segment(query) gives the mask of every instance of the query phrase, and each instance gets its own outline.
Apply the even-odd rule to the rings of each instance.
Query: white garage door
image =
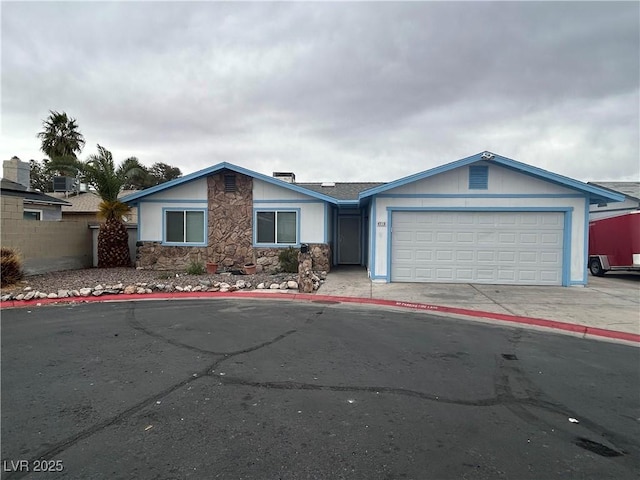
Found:
[[[426,212],[392,212],[391,282],[428,282],[542,285],[561,285],[564,217],[562,212],[481,212],[432,211]]]

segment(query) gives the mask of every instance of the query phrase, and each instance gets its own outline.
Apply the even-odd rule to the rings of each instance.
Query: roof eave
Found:
[[[220,171],[226,169],[264,181],[308,196],[334,204],[337,204],[338,200],[334,198],[284,181],[225,162],[223,162],[207,168],[144,190],[138,193],[125,196],[120,199],[123,203],[137,205],[142,198],[179,185],[202,178]]]
[[[624,200],[624,196],[607,190],[600,187],[596,187],[540,168],[529,165],[495,154],[490,158],[482,158],[485,151],[441,166],[411,175],[387,184],[364,191],[359,194],[360,200],[404,185],[480,161],[497,164],[503,167],[522,172],[568,188],[580,191],[589,197],[591,203],[598,203],[605,199],[611,202],[619,202]]]

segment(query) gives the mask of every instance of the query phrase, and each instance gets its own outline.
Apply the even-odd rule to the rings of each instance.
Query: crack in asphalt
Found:
[[[299,331],[293,328],[267,341],[242,349],[230,352],[219,352],[203,349],[168,338],[142,325],[135,317],[135,304],[133,301],[125,314],[125,320],[132,328],[176,347],[183,348],[200,353],[217,356],[214,361],[194,374],[139,402],[116,415],[94,425],[58,443],[31,459],[30,464],[37,460],[49,460],[81,441],[132,416],[150,405],[189,384],[204,377],[216,378],[221,386],[243,386],[262,389],[285,390],[351,392],[398,395],[446,404],[475,407],[487,407],[503,405],[524,422],[534,426],[542,431],[553,429],[555,434],[564,440],[574,442],[576,434],[556,424],[552,424],[531,412],[527,407],[533,407],[567,417],[579,417],[575,412],[571,412],[564,406],[544,398],[546,394],[526,376],[516,362],[506,360],[498,354],[494,384],[496,396],[471,400],[449,398],[414,390],[397,387],[344,385],[328,385],[289,381],[253,381],[235,377],[215,375],[214,370],[222,363],[236,356],[250,353],[276,343]],[[632,440],[608,430],[585,418],[580,417],[580,424],[587,430],[606,439],[622,456],[615,458],[623,463],[633,465],[633,460],[628,454],[630,450],[640,450]],[[515,354],[522,335],[522,329],[518,329],[507,339]],[[303,324],[310,324],[329,307],[325,307],[318,311],[312,312],[303,320]],[[29,472],[13,471],[5,479],[15,479],[25,477]],[[513,386],[519,386],[526,396],[517,396],[513,390]],[[616,445],[623,445],[625,449],[620,448]]]
[[[296,330],[288,330],[272,339],[253,346],[231,352],[217,353],[200,349],[176,342],[172,342],[159,335],[151,335],[155,337],[160,338],[173,345],[221,357],[194,374],[149,397],[137,403],[116,415],[83,430],[57,443],[45,451],[33,457],[28,461],[31,466],[35,461],[50,460],[57,455],[81,441],[112,425],[116,424],[130,417],[141,410],[181,388],[203,377],[210,376],[210,372],[222,363],[236,356],[252,352],[269,346],[286,338],[296,332]],[[135,302],[132,303],[125,313],[125,319],[134,329],[137,322],[135,318]],[[5,476],[5,480],[22,478],[32,472],[22,471],[14,471]],[[148,329],[137,329],[148,333]]]
[[[516,416],[526,423],[535,427],[542,431],[553,431],[554,435],[573,444],[576,438],[575,429],[570,430],[562,423],[553,423],[541,418],[526,407],[533,407],[568,418],[580,418],[581,427],[598,437],[604,438],[614,447],[616,452],[626,457],[618,457],[617,460],[629,467],[633,468],[634,460],[627,455],[633,450],[636,455],[640,450],[633,440],[608,429],[570,410],[565,406],[550,399],[547,394],[536,385],[519,366],[517,362],[506,360],[498,354],[496,358],[497,363],[494,381],[494,386],[499,403],[503,405]],[[522,335],[522,331],[518,329],[507,339],[515,351]],[[514,387],[518,387],[527,395],[518,397],[514,391]]]
[[[220,379],[220,383],[224,385],[230,385],[247,386],[257,388],[283,390],[335,391],[338,392],[352,392],[383,393],[408,396],[441,403],[468,406],[491,406],[502,403],[497,397],[473,400],[453,399],[448,398],[413,390],[396,387],[374,386],[334,385],[324,385],[290,381],[276,382],[262,382],[246,380],[236,377],[231,377],[227,376]]]

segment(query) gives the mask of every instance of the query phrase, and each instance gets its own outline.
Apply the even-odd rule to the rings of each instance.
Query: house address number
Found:
[[[377,224],[378,227],[384,227],[386,226],[386,222],[384,221],[378,221]]]

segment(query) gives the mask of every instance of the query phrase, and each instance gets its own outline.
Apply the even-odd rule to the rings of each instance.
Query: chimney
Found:
[[[22,160],[15,156],[8,160],[3,161],[3,177],[8,180],[18,183],[24,186],[30,191],[30,167],[29,163],[20,161]]]
[[[289,183],[295,183],[295,174],[292,172],[273,172],[273,177],[286,182]]]

